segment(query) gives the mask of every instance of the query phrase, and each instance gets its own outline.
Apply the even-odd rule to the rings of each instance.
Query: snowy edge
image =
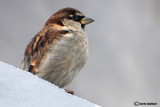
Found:
[[[100,106],[90,102],[85,99],[72,95],[68,94],[63,90],[65,89],[60,89],[60,88],[30,73],[22,70],[6,63],[0,61],[0,107],[100,107]]]

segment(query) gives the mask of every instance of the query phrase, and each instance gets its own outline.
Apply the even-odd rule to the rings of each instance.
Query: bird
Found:
[[[44,26],[31,40],[27,46],[25,50],[23,59],[22,60],[20,66],[20,68],[24,70],[32,73],[43,79],[56,85],[60,88],[63,88],[69,84],[85,65],[88,57],[88,40],[85,31],[85,25],[86,25],[93,22],[94,21],[92,18],[86,17],[83,13],[76,9],[74,8],[68,7],[60,10],[55,13],[48,19],[44,25]],[[67,89],[64,90],[68,93],[74,94],[74,91]]]

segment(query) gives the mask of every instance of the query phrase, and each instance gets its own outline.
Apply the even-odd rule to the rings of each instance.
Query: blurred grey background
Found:
[[[26,46],[33,36],[40,31],[46,21],[53,13],[62,8],[67,7],[72,7],[77,9],[84,13],[87,16],[92,18],[96,21],[86,27],[86,32],[88,36],[90,48],[89,58],[86,66],[67,88],[73,89],[75,91],[76,95],[98,104],[104,107],[134,107],[134,102],[137,101],[144,103],[151,102],[160,104],[160,41],[160,0],[24,0],[0,0],[0,60],[18,67],[21,61]]]

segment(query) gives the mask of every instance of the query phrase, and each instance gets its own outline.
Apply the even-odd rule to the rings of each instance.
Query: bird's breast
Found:
[[[55,42],[46,56],[45,63],[41,66],[41,70],[39,71],[45,71],[45,73],[40,73],[42,74],[38,75],[45,79],[47,78],[48,80],[49,81],[59,86],[59,87],[63,87],[71,82],[72,80],[76,75],[84,66],[87,60],[88,56],[88,40],[85,34],[80,32],[74,32],[64,35],[56,41]]]
[[[53,47],[53,53],[55,56],[55,58],[59,59],[61,59],[57,62],[62,63],[63,61],[66,62],[66,66],[70,66],[67,68],[70,68],[72,72],[73,71],[77,71],[81,69],[84,65],[85,64],[88,57],[88,41],[86,35],[83,33],[77,32],[73,32],[68,34],[67,34],[62,37],[59,42],[57,46],[55,47]]]

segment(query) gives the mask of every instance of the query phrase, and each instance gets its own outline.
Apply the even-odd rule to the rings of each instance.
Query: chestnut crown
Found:
[[[45,24],[45,26],[49,25],[50,24],[54,24],[52,23],[57,24],[63,26],[64,26],[62,22],[63,19],[67,19],[72,20],[78,22],[82,25],[84,26],[85,25],[90,23],[94,21],[93,19],[85,17],[83,13],[82,14],[79,10],[72,8],[65,8],[63,9],[62,9],[58,11],[49,18]]]

